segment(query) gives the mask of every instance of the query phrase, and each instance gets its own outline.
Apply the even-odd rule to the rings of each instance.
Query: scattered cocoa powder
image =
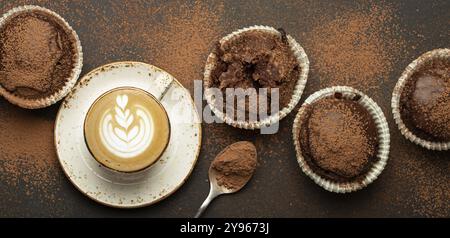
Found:
[[[58,174],[61,172],[56,155],[53,136],[53,128],[54,122],[52,117],[46,116],[42,110],[36,111],[31,111],[18,108],[2,99],[0,102],[0,136],[1,140],[0,147],[0,180],[2,184],[0,187],[0,193],[7,197],[16,199],[18,201],[26,202],[25,197],[16,197],[20,194],[27,196],[32,196],[39,203],[55,202],[59,199],[56,195],[59,189],[56,185],[64,178]]]
[[[366,8],[360,7],[346,9],[342,14],[334,16],[325,16],[314,23],[312,31],[307,33],[304,44],[307,52],[312,63],[312,74],[318,74],[321,87],[340,85],[351,86],[366,92],[379,88],[383,81],[388,80],[390,74],[398,59],[401,58],[406,44],[399,31],[398,20],[395,14],[395,9],[388,4],[382,4],[370,3],[370,7]]]
[[[240,141],[242,142],[237,142],[223,149],[211,164],[211,169],[214,170],[217,176],[217,182],[219,186],[223,186],[231,190],[238,189],[245,185],[250,178],[253,174],[257,164],[257,154],[256,149],[253,143],[246,141]]]
[[[164,31],[154,32],[157,34],[150,37],[157,39],[157,42],[149,39],[148,41],[154,52],[154,63],[159,66],[163,67],[176,78],[183,83],[184,86],[193,92],[193,84],[194,80],[203,80],[203,71],[206,59],[213,45],[224,33],[223,28],[226,22],[221,22],[225,9],[223,2],[214,4],[209,6],[203,2],[196,2],[191,6],[184,4],[170,9],[162,23],[164,26]]]
[[[450,163],[448,160],[449,151],[439,152],[434,152],[419,147],[407,141],[407,145],[399,146],[390,152],[390,160],[388,165],[390,173],[389,179],[390,183],[396,184],[398,188],[383,196],[396,200],[393,202],[399,205],[405,210],[412,211],[416,216],[427,217],[448,217],[450,205],[450,173],[448,172],[450,168]],[[391,158],[402,158],[403,156],[407,159],[397,160]],[[396,133],[400,136],[402,134]]]
[[[98,57],[85,57],[85,64],[96,67],[102,61],[106,63],[121,60],[131,60],[141,61],[155,65],[167,71],[193,93],[193,80],[201,80],[206,59],[214,42],[225,33],[222,29],[226,22],[221,21],[225,10],[224,3],[219,3],[212,5],[201,1],[191,2],[168,2],[163,4],[151,3],[147,1],[138,1],[128,2],[110,1],[102,8],[98,7],[86,10],[82,3],[75,3],[71,12],[75,19],[72,25],[81,27],[90,33],[82,39],[85,52]],[[96,19],[95,24],[86,24],[84,20],[87,14]],[[111,42],[115,42],[113,47],[109,44],[96,44],[96,42]],[[122,59],[117,55],[127,55],[131,58]],[[105,15],[104,8],[108,9],[109,13]],[[108,16],[115,16],[113,20]],[[88,47],[95,44],[95,48]],[[149,21],[157,24],[148,24]],[[154,18],[149,20],[142,19]]]

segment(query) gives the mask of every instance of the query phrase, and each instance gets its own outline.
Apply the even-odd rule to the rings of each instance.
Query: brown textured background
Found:
[[[156,65],[170,72],[192,92],[194,79],[201,79],[204,62],[215,40],[232,31],[245,26],[260,24],[282,27],[304,47],[311,62],[309,80],[301,102],[313,92],[327,86],[345,83],[363,90],[381,106],[389,122],[391,133],[391,151],[387,167],[378,179],[366,189],[351,194],[341,195],[330,193],[317,186],[302,173],[296,162],[291,135],[292,123],[296,110],[280,123],[280,132],[274,135],[263,135],[230,127],[226,125],[204,124],[202,149],[197,165],[185,185],[169,198],[149,207],[131,210],[122,210],[105,207],[90,200],[75,189],[60,170],[53,145],[53,124],[59,104],[46,109],[31,111],[18,108],[0,99],[0,217],[73,217],[191,217],[208,194],[207,169],[212,159],[226,145],[239,140],[251,140],[257,145],[260,164],[252,181],[238,194],[218,198],[205,213],[206,217],[433,217],[450,217],[450,152],[438,152],[428,151],[412,144],[402,137],[393,121],[390,109],[390,96],[397,79],[406,66],[423,52],[440,47],[449,47],[450,1],[437,1],[320,1],[314,0],[292,1],[211,1],[204,2],[148,1],[12,1],[0,0],[0,14],[22,4],[36,4],[50,8],[62,15],[77,32],[82,43],[84,54],[84,65],[82,75],[103,64],[123,60],[141,61]],[[381,16],[369,16],[367,21],[374,20],[377,33],[364,41],[377,45],[377,49],[367,48],[368,52],[379,52],[362,66],[366,71],[355,71],[359,78],[343,82],[336,73],[350,75],[346,65],[331,65],[333,70],[326,69],[330,55],[336,54],[338,46],[323,52],[325,44],[348,41],[344,33],[343,39],[335,39],[335,33],[342,34],[332,19],[355,20],[353,26],[359,31],[365,15],[374,5]],[[337,55],[345,61],[347,55]]]

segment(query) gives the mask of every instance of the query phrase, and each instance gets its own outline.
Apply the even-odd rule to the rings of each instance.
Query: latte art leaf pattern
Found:
[[[119,95],[118,97],[117,95],[116,101],[117,105],[123,110],[125,109],[128,102],[128,98],[127,95]]]
[[[151,141],[153,135],[152,126],[152,120],[146,110],[138,105],[131,107],[128,104],[128,96],[124,94],[116,96],[116,104],[111,112],[106,114],[101,121],[101,138],[103,143],[108,150],[115,155],[124,158],[131,158],[139,155],[147,149]]]
[[[128,129],[133,122],[135,117],[131,114],[129,109],[126,109],[128,98],[124,95],[117,97],[116,102],[118,106],[115,107],[115,111],[116,113],[115,117],[116,121],[122,128],[118,127],[114,128],[115,133],[120,139],[124,141],[129,142],[133,139],[134,139],[137,134],[138,130],[137,126],[135,126],[127,133]]]

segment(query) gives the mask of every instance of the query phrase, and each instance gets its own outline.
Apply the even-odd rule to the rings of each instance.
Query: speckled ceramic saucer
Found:
[[[177,190],[186,180],[190,174],[196,162],[200,150],[201,140],[201,124],[193,101],[188,91],[174,78],[166,72],[154,66],[137,62],[118,62],[99,67],[85,75],[75,87],[62,104],[56,119],[55,132],[55,143],[58,157],[64,172],[77,189],[92,199],[105,205],[121,208],[130,208],[146,206],[157,202],[167,197]],[[99,164],[91,155],[86,145],[83,133],[83,123],[87,112],[93,102],[102,94],[113,88],[129,86],[143,89],[159,99],[169,116],[171,134],[169,143],[165,151],[157,163],[145,170],[133,173],[121,173],[110,170]]]

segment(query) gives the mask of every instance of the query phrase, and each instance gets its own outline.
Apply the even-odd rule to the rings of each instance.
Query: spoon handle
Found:
[[[206,209],[212,200],[218,195],[214,190],[211,186],[211,188],[207,198],[204,201],[198,210],[194,218],[199,218]]]

